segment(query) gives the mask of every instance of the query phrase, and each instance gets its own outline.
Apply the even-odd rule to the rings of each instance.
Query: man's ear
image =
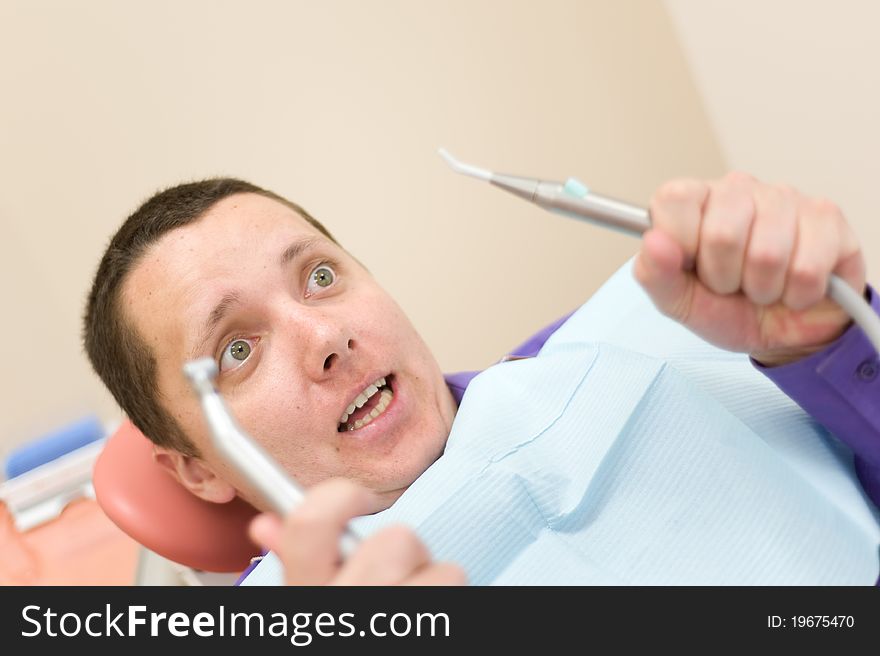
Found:
[[[199,458],[185,455],[175,450],[164,447],[154,446],[153,451],[153,459],[160,466],[165,469],[182,485],[198,497],[213,503],[226,503],[233,500],[237,493],[235,488],[216,474],[212,468]]]

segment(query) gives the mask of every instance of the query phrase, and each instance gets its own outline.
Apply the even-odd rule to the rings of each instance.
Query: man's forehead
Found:
[[[325,237],[294,210],[275,200],[256,194],[238,194],[219,201],[200,217],[187,225],[169,231],[148,248],[137,267],[159,266],[165,269],[179,264],[185,266],[199,260],[199,267],[210,272],[212,264],[223,266],[228,262],[222,256],[241,257],[252,251],[269,252],[286,248],[285,240],[292,240],[306,236]]]
[[[247,279],[249,272],[273,267],[278,259],[292,243],[304,240],[330,241],[296,212],[280,202],[255,194],[240,194],[221,200],[196,221],[168,232],[150,246],[130,272],[122,290],[125,312],[143,338],[154,345],[160,334],[170,329],[179,334],[200,312]]]

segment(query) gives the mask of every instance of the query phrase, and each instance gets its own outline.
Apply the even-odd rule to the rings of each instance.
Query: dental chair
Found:
[[[0,585],[56,586],[131,585],[138,561],[139,545],[110,521],[96,502],[91,478],[95,461],[103,449],[108,429],[95,415],[89,415],[19,444],[6,458],[0,478]]]
[[[252,506],[238,498],[226,504],[217,504],[204,501],[189,492],[153,460],[151,443],[128,419],[109,438],[95,464],[93,478],[95,496],[101,508],[114,523],[143,547],[138,566],[137,583],[142,584],[225,585],[234,583],[260,549],[247,538],[247,526],[257,512]]]

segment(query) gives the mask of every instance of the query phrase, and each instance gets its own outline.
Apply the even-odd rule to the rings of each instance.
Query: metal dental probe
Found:
[[[215,446],[221,458],[239,471],[248,483],[262,494],[274,512],[283,518],[295,507],[303,501],[304,491],[236,422],[214,384],[218,371],[218,364],[209,356],[186,362],[183,371],[198,397]],[[360,539],[348,528],[340,538],[340,550],[345,560],[356,548]]]
[[[609,227],[628,234],[639,236],[652,227],[649,212],[644,208],[594,193],[574,178],[570,178],[564,183],[496,173],[458,161],[446,149],[440,148],[438,152],[454,171],[486,181],[517,196],[555,213]],[[826,294],[848,313],[864,332],[876,351],[880,355],[880,319],[863,297],[836,275],[830,275]]]

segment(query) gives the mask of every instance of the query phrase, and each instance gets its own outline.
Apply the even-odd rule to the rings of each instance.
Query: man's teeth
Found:
[[[340,424],[345,424],[349,416],[354,412],[356,408],[362,408],[366,401],[378,392],[379,388],[385,386],[387,380],[383,377],[378,379],[364,389],[346,409],[339,421]],[[390,401],[393,397],[393,393],[389,388],[382,391],[379,401],[369,414],[361,420],[357,420],[353,425],[348,427],[348,430],[354,430],[363,426],[371,421],[385,410]]]
[[[393,393],[389,390],[383,390],[381,394],[380,399],[376,406],[372,409],[370,413],[362,419],[355,421],[353,425],[348,425],[348,430],[356,430],[364,426],[383,413],[393,398]]]

